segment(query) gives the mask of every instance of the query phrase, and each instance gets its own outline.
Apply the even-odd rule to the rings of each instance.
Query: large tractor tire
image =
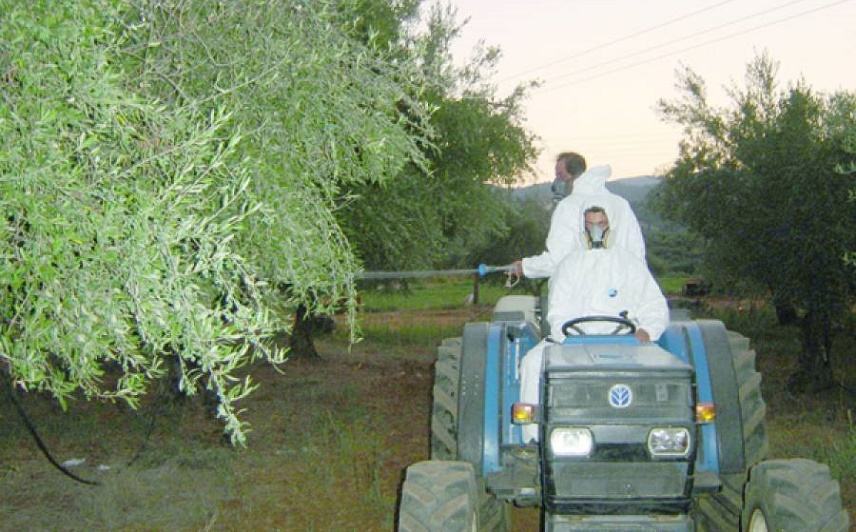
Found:
[[[848,514],[842,507],[838,482],[832,479],[827,466],[805,459],[775,460],[763,462],[752,469],[746,488],[746,495],[740,530],[744,532],[819,532],[842,532],[848,530],[849,522]]]
[[[765,424],[766,406],[761,394],[761,375],[755,369],[756,352],[750,349],[749,339],[733,331],[727,331],[729,348],[737,384],[740,409],[745,466],[744,470],[739,473],[721,475],[722,489],[719,493],[700,497],[697,501],[697,513],[700,529],[714,531],[739,530],[739,521],[743,504],[744,486],[748,478],[748,473],[751,468],[766,458],[769,447]]]
[[[454,460],[458,459],[457,445],[458,401],[460,374],[460,363],[462,348],[462,341],[460,337],[445,339],[438,348],[437,359],[435,363],[435,371],[431,423],[431,459],[436,460]]]
[[[478,500],[475,472],[471,464],[464,462],[431,460],[419,462],[408,467],[405,481],[402,488],[398,522],[398,532],[476,532],[478,528],[477,506]]]

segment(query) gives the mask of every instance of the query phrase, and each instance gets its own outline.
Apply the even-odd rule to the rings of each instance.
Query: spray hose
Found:
[[[520,277],[516,274],[514,265],[512,264],[501,266],[492,266],[484,264],[479,264],[477,268],[471,269],[422,270],[404,271],[364,271],[356,274],[356,279],[367,280],[374,280],[436,277],[477,275],[481,277],[494,273],[502,272],[506,273],[507,277],[506,287],[510,288],[516,285],[519,281]]]

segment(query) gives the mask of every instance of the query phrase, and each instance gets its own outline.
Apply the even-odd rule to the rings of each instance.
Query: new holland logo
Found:
[[[609,404],[615,408],[625,408],[631,405],[633,398],[631,388],[624,384],[616,384],[609,389]]]

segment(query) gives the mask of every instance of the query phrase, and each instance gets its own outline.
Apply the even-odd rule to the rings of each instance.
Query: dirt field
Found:
[[[60,474],[42,456],[4,394],[0,394],[0,530],[393,530],[398,491],[405,466],[427,458],[432,365],[436,341],[483,313],[486,309],[464,309],[457,311],[379,313],[367,316],[367,332],[390,329],[390,334],[377,334],[349,349],[342,336],[326,337],[316,344],[323,359],[314,361],[291,360],[277,370],[261,364],[250,369],[260,388],[245,401],[245,419],[252,424],[248,448],[235,450],[223,442],[222,429],[199,396],[178,401],[153,394],[138,413],[117,405],[79,403],[63,414],[50,400],[31,394],[21,399],[57,460],[86,459],[72,470],[84,478],[101,481],[99,486],[82,485]],[[537,530],[537,511],[514,510],[515,530]],[[394,334],[399,325],[417,321],[423,332]],[[853,507],[851,479],[847,480],[847,505]],[[773,427],[790,421],[777,422],[775,405],[771,406]]]

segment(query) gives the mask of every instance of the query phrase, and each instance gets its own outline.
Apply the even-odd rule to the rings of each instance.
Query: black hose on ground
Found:
[[[100,482],[84,479],[78,476],[59,463],[51,454],[40,437],[34,425],[16,396],[16,391],[10,380],[8,375],[4,371],[0,371],[0,377],[2,377],[0,384],[3,387],[24,424],[34,439],[37,445],[49,462],[64,474],[78,482],[89,485],[100,485]]]

